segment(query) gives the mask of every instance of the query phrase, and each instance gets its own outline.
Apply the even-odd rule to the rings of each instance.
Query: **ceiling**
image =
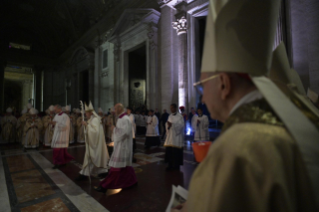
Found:
[[[113,3],[113,0],[1,0],[0,7],[0,48],[3,50],[8,47],[9,42],[13,42],[27,45],[31,45],[32,55],[43,56],[50,58],[57,58],[71,45],[77,40],[88,30],[105,14],[110,3]]]

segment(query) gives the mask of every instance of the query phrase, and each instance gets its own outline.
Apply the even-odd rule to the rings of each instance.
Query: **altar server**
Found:
[[[62,111],[62,107],[59,105],[55,105],[55,114],[56,114],[51,124],[54,126],[54,132],[52,140],[51,146],[53,149],[53,162],[54,166],[53,169],[59,168],[59,167],[64,165],[74,159],[68,152],[67,149],[69,145],[70,120],[68,116]]]
[[[170,107],[171,113],[168,118],[168,120],[166,124],[166,132],[167,136],[164,145],[166,147],[165,154],[165,162],[169,164],[168,165],[167,170],[179,170],[181,164],[182,166],[183,164],[183,155],[184,133],[184,119],[182,115],[177,110],[177,105],[173,103]]]
[[[160,140],[158,124],[159,122],[157,116],[155,115],[153,110],[149,110],[148,116],[147,119],[147,128],[146,135],[145,148],[148,149],[152,146],[160,146]]]
[[[192,127],[195,131],[194,141],[208,141],[209,139],[209,120],[207,116],[203,114],[203,112],[201,108],[198,108],[197,111],[198,115],[194,115],[192,119]]]

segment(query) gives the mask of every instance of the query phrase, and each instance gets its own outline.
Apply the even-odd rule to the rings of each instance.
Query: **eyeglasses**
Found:
[[[203,83],[207,82],[208,81],[218,77],[219,75],[220,74],[215,74],[217,75],[214,75],[210,77],[195,83],[193,85],[199,94],[202,95],[203,93]]]

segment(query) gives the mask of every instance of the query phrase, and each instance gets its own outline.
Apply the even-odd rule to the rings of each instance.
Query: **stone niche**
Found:
[[[158,54],[157,45],[158,23],[160,18],[160,14],[158,11],[151,9],[126,9],[123,13],[111,33],[108,41],[114,44],[114,102],[122,102],[125,106],[129,105],[129,100],[135,97],[128,95],[135,95],[136,91],[143,93],[142,97],[146,102],[147,108],[153,108],[160,103],[160,99],[158,93],[158,80],[159,76],[158,69]],[[134,85],[135,81],[131,79],[131,84],[129,78],[129,61],[128,54],[140,46],[145,44],[146,48],[146,77],[145,81],[139,80],[140,86],[145,86],[145,92],[142,91],[142,87],[136,88]],[[142,101],[143,100],[137,97],[138,101]]]

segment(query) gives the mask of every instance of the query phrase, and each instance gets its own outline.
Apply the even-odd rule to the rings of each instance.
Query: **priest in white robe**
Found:
[[[40,133],[43,127],[43,125],[42,121],[37,115],[37,110],[33,108],[32,107],[29,111],[30,115],[25,124],[24,129],[23,140],[24,150],[25,152],[27,148],[34,148],[38,149],[40,140]]]
[[[167,170],[179,170],[181,164],[182,166],[183,164],[183,155],[184,133],[184,119],[182,115],[177,110],[177,105],[173,103],[170,107],[171,113],[166,124],[166,128],[167,136],[164,145],[166,147],[165,156],[165,162],[169,164],[168,165]]]
[[[76,179],[78,181],[82,180],[86,180],[91,175],[97,177],[99,174],[100,176],[108,172],[107,168],[107,164],[109,160],[109,156],[108,151],[106,145],[104,132],[100,116],[95,113],[92,103],[90,102],[89,106],[85,105],[85,115],[89,121],[82,121],[82,125],[86,127],[86,143],[85,141],[86,148],[84,160],[80,174]]]
[[[155,146],[160,146],[160,140],[158,124],[159,122],[157,116],[155,115],[153,110],[149,110],[149,111],[147,119],[147,129],[146,134],[145,149],[150,149],[150,147]]]
[[[42,120],[45,132],[44,135],[44,146],[49,147],[51,147],[52,137],[53,139],[54,129],[52,123],[53,120],[55,115],[54,112],[54,107],[55,106],[51,105],[48,110],[49,110],[49,114],[42,118]]]
[[[132,166],[132,125],[130,119],[124,111],[123,105],[119,103],[114,107],[116,115],[118,116],[116,127],[112,125],[113,131],[114,150],[109,163],[110,168],[109,173],[105,179],[101,182],[99,187],[95,187],[95,191],[96,190],[100,192],[105,193],[107,189],[115,189],[131,187],[137,183],[136,175],[134,170]]]
[[[195,132],[194,139],[194,141],[208,141],[209,139],[209,120],[207,116],[203,114],[203,112],[201,108],[198,108],[197,111],[198,115],[194,115],[192,119],[192,127]]]
[[[29,114],[30,109],[33,107],[29,102],[26,107],[22,112],[22,115],[18,120],[16,128],[17,129],[19,138],[18,138],[22,145],[24,144],[24,128],[27,120],[30,116],[30,112]]]
[[[2,136],[2,142],[5,143],[12,143],[16,141],[16,130],[17,120],[12,114],[12,109],[7,107],[6,114],[1,120]]]
[[[63,111],[62,113],[62,108],[60,105],[56,105],[55,108],[55,112],[56,114],[51,124],[54,126],[54,132],[51,145],[51,148],[53,148],[53,162],[54,166],[53,169],[59,168],[59,167],[64,165],[74,159],[74,157],[70,155],[67,151],[67,149],[69,145],[69,136],[70,120],[68,116]]]

